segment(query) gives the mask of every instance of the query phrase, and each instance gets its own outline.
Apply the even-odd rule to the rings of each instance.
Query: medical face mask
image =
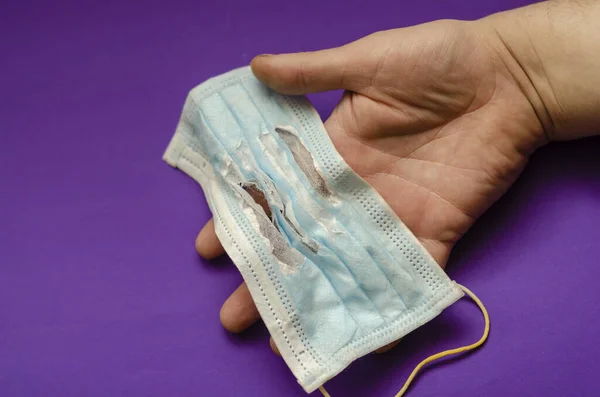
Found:
[[[279,95],[261,84],[247,66],[213,78],[190,91],[177,130],[164,156],[165,161],[194,178],[202,187],[215,221],[215,231],[226,251],[240,271],[249,288],[258,309],[283,358],[306,392],[314,391],[357,359],[404,336],[432,319],[463,296],[463,289],[449,278],[375,190],[356,174],[337,153],[316,111],[305,98]]]

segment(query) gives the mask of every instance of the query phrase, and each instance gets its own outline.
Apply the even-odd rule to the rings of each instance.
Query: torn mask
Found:
[[[282,96],[270,90],[255,79],[249,67],[235,70],[207,81],[191,91],[186,101],[180,122],[164,157],[169,164],[182,170],[201,184],[214,217],[216,233],[227,252],[242,274],[263,319],[289,368],[306,391],[311,392],[341,371],[356,359],[398,339],[432,319],[462,296],[463,292],[443,271],[374,189],[351,170],[336,151],[317,113],[305,98]]]

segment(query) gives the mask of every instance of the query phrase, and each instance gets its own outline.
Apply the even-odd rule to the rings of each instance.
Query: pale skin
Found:
[[[567,0],[546,2],[494,15],[472,22],[443,20],[407,28],[378,32],[342,47],[309,53],[258,56],[252,62],[252,69],[257,78],[278,92],[295,95],[339,89],[347,90],[325,125],[334,144],[349,166],[374,187],[443,268],[454,245],[470,227],[515,181],[536,149],[552,140],[570,140],[600,133],[600,28],[600,1]],[[220,321],[229,332],[241,332],[261,318],[244,283],[232,293],[221,309]],[[196,249],[203,258],[212,259],[225,253],[215,233],[211,219],[196,238]]]

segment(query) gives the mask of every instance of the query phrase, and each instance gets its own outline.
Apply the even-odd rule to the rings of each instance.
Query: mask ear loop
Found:
[[[418,364],[412,372],[401,389],[394,397],[399,397],[403,396],[419,372],[428,364],[439,359],[458,354],[474,350],[483,345],[489,336],[490,326],[490,320],[489,315],[485,307],[479,298],[470,290],[462,285],[458,284],[461,289],[474,301],[481,311],[484,317],[485,327],[482,337],[476,342],[470,345],[444,351],[433,355],[425,359]],[[322,385],[319,390],[324,397],[331,397]]]

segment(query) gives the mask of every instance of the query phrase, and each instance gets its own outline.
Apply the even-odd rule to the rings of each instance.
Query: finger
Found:
[[[233,292],[223,305],[220,312],[220,321],[225,329],[233,333],[238,333],[243,331],[256,322],[260,317],[259,313],[255,305],[245,282],[244,282]]]
[[[273,351],[273,352],[279,356],[281,356],[281,355],[272,337],[271,337],[269,341],[270,346]]]
[[[274,90],[284,94],[296,95],[340,89],[344,89],[357,91],[370,83],[369,69],[372,64],[376,63],[378,49],[372,47],[371,38],[368,37],[340,47],[318,51],[275,55],[261,55],[254,58],[251,64],[254,75],[262,82]]]
[[[397,346],[401,340],[402,339],[400,339],[380,348],[375,351],[375,353],[379,353],[378,354],[387,352]]]
[[[205,259],[212,259],[226,253],[222,245],[216,235],[214,225],[214,220],[212,217],[205,225],[197,236],[195,244],[197,252]]]

